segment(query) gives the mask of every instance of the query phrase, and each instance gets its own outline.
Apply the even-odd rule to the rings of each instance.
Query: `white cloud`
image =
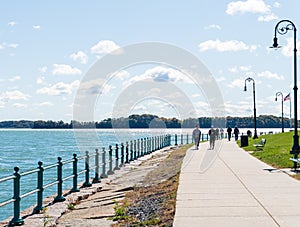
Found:
[[[20,44],[13,43],[12,44],[8,44],[8,47],[14,48],[14,49],[18,47],[19,45]]]
[[[34,25],[31,27],[35,30],[40,30],[41,28],[41,26],[39,25]]]
[[[4,45],[0,44],[0,49],[4,49],[5,48]]]
[[[69,65],[61,64],[53,64],[53,68],[52,73],[54,75],[74,75],[81,74],[81,70],[80,70],[77,68],[73,68]]]
[[[238,72],[238,68],[235,66],[228,69],[228,71],[232,73],[237,73]]]
[[[21,77],[19,76],[15,76],[13,77],[9,79],[7,79],[11,82],[13,82],[21,79]]]
[[[155,81],[162,82],[179,82],[192,83],[188,76],[178,70],[172,68],[168,68],[160,66],[157,66],[147,70],[142,74],[134,77],[129,81],[126,81],[126,84],[123,85],[125,86],[129,84],[135,83],[135,82],[144,80],[151,79]]]
[[[278,2],[275,2],[273,5],[274,8],[278,8],[282,5]]]
[[[278,20],[278,16],[273,13],[269,13],[271,14],[263,15],[262,15],[258,17],[258,21],[267,22],[275,20]]]
[[[253,67],[251,66],[241,66],[238,68],[242,71],[248,71]]]
[[[41,73],[45,73],[47,70],[48,69],[47,66],[42,66],[44,67],[41,67],[37,70]]]
[[[13,106],[17,108],[26,108],[28,105],[27,104],[19,103],[14,103]]]
[[[77,53],[74,53],[70,55],[70,58],[73,60],[82,64],[86,64],[88,60],[88,56],[82,51],[78,51]]]
[[[12,100],[29,100],[27,99],[31,96],[25,94],[20,91],[16,90],[12,91],[8,91],[4,92],[0,95],[0,100],[7,100],[5,101]]]
[[[36,81],[37,84],[42,84],[44,82],[45,78],[46,77],[38,77]]]
[[[14,21],[12,21],[8,23],[8,25],[13,27],[14,26],[18,23]]]
[[[264,78],[271,79],[284,80],[284,77],[279,75],[275,73],[269,72],[271,71],[266,70],[266,71],[261,72],[257,74],[258,77],[262,77]]]
[[[270,6],[266,4],[263,0],[249,0],[245,1],[237,1],[228,3],[226,11],[227,14],[232,15],[236,14],[237,13],[256,13],[265,14],[270,12]]]
[[[68,84],[61,82],[57,83],[54,85],[48,87],[44,87],[38,90],[37,91],[38,94],[56,95],[68,95],[72,94],[73,90],[75,90],[79,87],[80,81],[78,80],[76,80],[70,84]]]
[[[221,27],[219,25],[215,24],[210,24],[212,25],[209,25],[205,27],[204,28],[204,29],[209,30],[210,29],[214,29],[221,30]]]
[[[91,51],[91,53],[100,54],[106,54],[111,52],[120,48],[116,43],[110,40],[102,40],[100,41],[90,49]]]
[[[218,82],[221,82],[226,80],[226,78],[222,76],[223,77],[220,77],[216,78],[217,83]]]
[[[219,40],[209,40],[199,44],[199,46],[198,46],[201,52],[207,51],[208,50],[212,50],[214,49],[221,52],[230,51],[239,51],[248,50],[252,51],[256,50],[257,46],[255,45],[248,45],[241,41],[234,40],[226,41],[223,42]]]
[[[104,95],[109,94],[109,93],[113,87],[114,86],[112,86],[103,82],[105,81],[101,78],[98,78],[98,79],[87,81],[82,82],[80,85],[80,91],[77,91],[80,93],[92,95],[100,95],[100,94]]]
[[[43,103],[39,103],[38,106],[51,106],[55,105],[51,102],[41,102]]]
[[[124,80],[130,77],[130,73],[128,71],[124,70],[120,70],[120,71],[113,73],[112,76],[120,80]]]
[[[291,57],[294,56],[294,39],[292,38],[288,38],[286,39],[287,43],[286,45],[282,46],[282,54],[287,57]],[[296,44],[298,48],[300,44],[300,42],[297,42]]]
[[[242,79],[238,78],[240,79],[236,79],[232,81],[232,82],[228,84],[228,87],[233,88],[237,87],[242,89],[244,87],[245,81],[246,80]]]
[[[253,66],[241,66],[237,67],[239,66],[233,66],[235,67],[228,68],[228,71],[232,73],[236,73],[240,71],[245,72],[245,71],[249,71],[252,67]]]

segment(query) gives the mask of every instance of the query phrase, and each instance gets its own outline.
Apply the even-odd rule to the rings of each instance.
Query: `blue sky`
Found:
[[[46,2],[30,1],[0,1],[0,120],[19,120],[23,119],[34,120],[60,120],[69,121],[73,119],[73,105],[77,90],[86,73],[100,58],[116,48],[144,42],[155,42],[171,44],[187,51],[198,57],[213,75],[222,93],[227,115],[236,116],[253,116],[252,84],[247,83],[248,91],[243,91],[245,79],[250,75],[255,79],[256,87],[257,115],[266,114],[281,115],[280,102],[275,102],[275,95],[279,90],[285,95],[292,91],[293,79],[293,30],[277,38],[282,48],[276,51],[268,48],[272,43],[276,23],[283,19],[289,19],[300,27],[299,2],[295,0],[284,1],[258,0],[236,1],[213,0],[207,1],[155,1],[50,1]],[[101,94],[95,109],[94,120],[101,120],[112,116],[112,108],[130,81],[135,81],[139,78],[164,75],[168,78],[181,77],[173,69],[156,64],[146,64],[142,66],[133,66],[119,72],[119,76],[111,80]],[[156,98],[138,101],[127,113],[149,113],[167,117],[181,117],[174,106]],[[197,112],[184,116],[210,116],[210,110],[204,95],[190,84],[180,81],[180,89],[188,95]],[[284,114],[289,117],[289,102],[284,102]]]

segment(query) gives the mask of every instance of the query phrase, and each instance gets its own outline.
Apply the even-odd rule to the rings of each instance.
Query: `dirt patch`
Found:
[[[134,190],[125,194],[125,199],[115,205],[115,213],[119,215],[114,217],[118,223],[113,224],[112,227],[131,226],[172,226],[175,213],[176,197],[179,180],[179,174],[183,158],[184,158],[186,151],[190,146],[184,146],[174,151],[164,160],[159,164],[159,168],[156,168],[147,174],[143,181],[141,186],[134,188]],[[120,211],[124,212],[120,215]]]

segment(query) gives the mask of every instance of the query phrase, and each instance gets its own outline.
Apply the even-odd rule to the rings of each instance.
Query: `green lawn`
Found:
[[[254,151],[252,155],[266,163],[276,168],[290,168],[293,166],[293,162],[288,159],[294,157],[290,153],[293,143],[293,138],[294,132],[284,132],[286,133],[272,134],[264,135],[260,135],[258,139],[249,138],[249,146],[243,147],[244,150],[249,151]],[[266,138],[266,144],[261,151],[252,145],[260,142],[262,138]],[[238,141],[239,146],[241,141]]]

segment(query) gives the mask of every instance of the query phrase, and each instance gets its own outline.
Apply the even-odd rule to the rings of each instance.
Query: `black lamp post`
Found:
[[[256,118],[256,109],[255,94],[255,82],[253,78],[249,77],[246,79],[245,80],[245,84],[244,91],[247,91],[246,83],[247,81],[250,82],[252,81],[253,83],[253,92],[254,108],[254,134],[253,139],[254,139],[258,138],[257,133]]]
[[[283,96],[282,92],[277,92],[276,94],[275,101],[277,101],[277,96],[281,96],[281,114],[282,128],[282,132],[284,132],[284,126],[283,111]]]
[[[296,32],[297,30],[294,24],[294,23],[289,20],[281,20],[276,24],[275,29],[274,39],[273,40],[274,42],[272,47],[274,48],[278,48],[279,46],[277,40],[277,33],[281,35],[282,35],[286,34],[289,30],[293,30],[294,32],[294,88],[293,86],[294,94],[294,129],[293,144],[292,149],[289,154],[293,154],[295,159],[299,158],[298,157],[299,151],[299,139],[298,132],[297,107],[297,89],[298,91],[297,84],[297,58],[296,37]],[[297,167],[297,163],[295,161],[294,163],[294,167]],[[283,26],[279,28],[279,25],[283,22]]]

